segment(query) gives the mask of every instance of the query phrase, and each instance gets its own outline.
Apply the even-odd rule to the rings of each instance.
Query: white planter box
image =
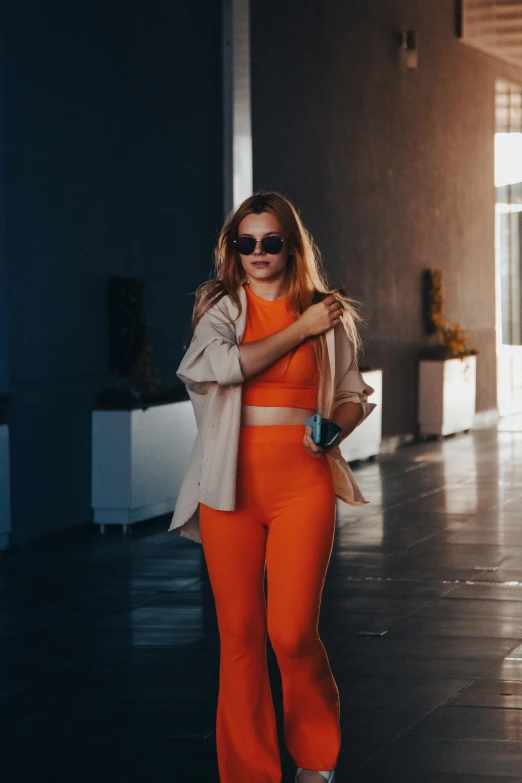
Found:
[[[0,425],[0,551],[8,549],[11,529],[11,513],[10,490],[10,462],[9,433],[8,424]]]
[[[378,455],[380,451],[382,436],[382,384],[383,370],[377,369],[360,373],[364,379],[376,391],[368,398],[369,402],[376,403],[377,407],[371,413],[350,435],[341,442],[340,447],[341,452],[346,461],[363,460]]]
[[[419,420],[419,434],[443,436],[472,429],[475,415],[476,381],[476,354],[460,358],[441,360],[419,360],[419,398],[418,402]]]
[[[92,493],[93,523],[100,525],[122,525],[126,531],[127,525],[173,511],[197,433],[195,418],[190,400],[152,406],[145,410],[117,411],[97,410],[92,412]]]

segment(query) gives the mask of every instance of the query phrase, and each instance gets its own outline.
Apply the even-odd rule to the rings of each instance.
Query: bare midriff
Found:
[[[241,426],[293,425],[304,424],[307,418],[315,414],[316,409],[309,409],[279,406],[278,407],[266,406],[251,406],[243,405],[241,413]]]

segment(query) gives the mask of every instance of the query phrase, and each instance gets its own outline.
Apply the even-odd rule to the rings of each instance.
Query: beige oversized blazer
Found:
[[[238,309],[230,296],[226,295],[208,310],[198,323],[189,346],[177,370],[177,375],[185,384],[194,409],[198,432],[185,476],[182,482],[169,530],[201,544],[199,525],[199,502],[221,510],[235,510],[237,460],[240,430],[243,376],[238,347],[243,338],[246,324],[247,299],[244,287],[240,286],[237,290],[243,309],[236,321]],[[352,344],[342,325],[338,324],[325,333],[327,348],[322,382],[319,386],[316,410],[329,419],[338,405],[347,401],[361,402],[365,419],[377,405],[366,400],[375,390],[362,379]],[[350,505],[360,505],[368,503],[356,483],[338,445],[326,455],[333,475],[336,496]]]

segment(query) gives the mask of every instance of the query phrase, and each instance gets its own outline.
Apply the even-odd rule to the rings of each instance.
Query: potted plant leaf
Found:
[[[470,343],[470,339],[460,325],[448,322],[444,316],[445,289],[442,280],[442,271],[431,268],[423,272],[423,312],[425,332],[430,336],[430,344],[419,352],[418,419],[418,436],[436,435],[440,438],[458,432],[467,432],[472,428],[475,414],[476,386],[476,359],[478,352]]]
[[[109,357],[108,361],[109,377],[106,385],[96,397],[92,412],[92,496],[93,521],[104,530],[106,525],[121,525],[124,531],[133,523],[171,512],[174,508],[177,496],[197,432],[192,406],[184,384],[168,386],[161,379],[158,369],[152,362],[153,347],[149,341],[144,304],[144,281],[130,277],[110,277],[108,287]]]

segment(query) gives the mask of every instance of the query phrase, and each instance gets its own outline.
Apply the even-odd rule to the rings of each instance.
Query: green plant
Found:
[[[442,359],[457,358],[478,354],[477,350],[471,347],[469,337],[458,324],[448,322],[444,317],[445,288],[442,282],[442,274],[441,270],[431,268],[424,271],[423,282],[423,311],[425,330],[428,334],[433,335],[433,343],[421,352],[421,358],[438,358]]]
[[[144,301],[144,281],[138,279],[113,276],[108,282],[109,357],[108,361],[109,377],[108,385],[96,397],[94,408],[103,409],[130,409],[168,402],[175,402],[189,398],[185,387],[179,384],[170,387],[165,385],[161,379],[158,367],[152,365],[153,346],[148,340]]]

